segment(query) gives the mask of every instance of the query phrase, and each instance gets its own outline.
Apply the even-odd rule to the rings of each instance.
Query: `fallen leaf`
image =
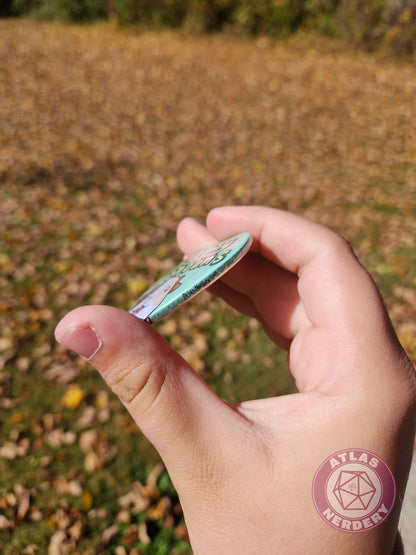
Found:
[[[77,385],[73,385],[68,388],[64,395],[62,399],[63,405],[67,408],[72,409],[76,409],[80,405],[83,400],[85,396],[85,392]]]
[[[72,526],[68,528],[67,532],[70,537],[76,542],[80,540],[82,536],[82,530],[83,532],[82,523],[79,519]]]
[[[82,492],[82,501],[83,507],[86,511],[90,510],[93,505],[93,498],[91,493],[88,489],[84,489]]]
[[[114,524],[108,528],[104,531],[101,537],[101,547],[107,547],[115,536],[118,534],[119,529],[118,525]]]
[[[0,530],[5,530],[13,528],[14,525],[13,522],[3,515],[0,514]]]
[[[78,427],[81,429],[87,428],[93,425],[97,417],[98,412],[96,408],[90,405],[89,405],[84,408],[82,413],[79,419],[78,420]]]
[[[84,453],[86,453],[93,450],[97,442],[98,436],[97,431],[93,429],[92,429],[84,431],[79,438],[79,442],[78,442],[81,449]]]
[[[124,509],[131,508],[135,513],[139,514],[146,510],[149,506],[150,502],[149,498],[144,487],[139,481],[134,482],[130,491],[125,495],[119,498],[119,502],[120,506]]]
[[[152,488],[157,489],[157,483],[160,477],[164,470],[164,464],[160,462],[155,465],[149,474],[147,478],[146,484]]]
[[[24,457],[27,453],[29,449],[30,445],[29,444],[29,440],[23,440],[17,443],[11,442],[5,442],[0,448],[0,458],[4,458],[6,459],[13,460],[18,457]]]
[[[49,543],[48,551],[48,555],[66,555],[69,553],[71,545],[68,539],[67,534],[64,530],[57,530],[52,536]]]
[[[89,473],[93,472],[99,468],[100,464],[98,457],[96,453],[92,451],[88,451],[86,455],[84,461],[84,466],[85,470]]]
[[[163,519],[167,511],[171,508],[172,504],[170,499],[168,497],[164,496],[154,505],[148,508],[147,515],[148,519],[156,521],[157,520]]]
[[[44,434],[44,439],[47,444],[51,447],[55,449],[57,449],[61,447],[64,441],[65,432],[60,428],[58,429],[54,429]]]
[[[21,494],[16,509],[15,518],[15,522],[17,523],[24,519],[29,510],[30,504],[30,495],[29,491],[25,489]]]
[[[147,531],[147,526],[145,522],[141,522],[138,526],[138,533],[139,541],[144,544],[149,544],[151,541]]]

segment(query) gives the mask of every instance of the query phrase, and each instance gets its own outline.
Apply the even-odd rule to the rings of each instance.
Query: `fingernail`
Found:
[[[60,343],[69,349],[75,352],[84,358],[88,360],[92,359],[95,354],[101,349],[103,342],[93,327],[85,327],[70,331],[61,338],[59,340]]]

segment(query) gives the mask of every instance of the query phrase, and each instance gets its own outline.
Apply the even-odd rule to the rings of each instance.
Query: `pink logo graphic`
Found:
[[[333,454],[324,461],[318,469],[314,478],[312,492],[314,504],[319,514],[323,520],[333,527],[346,532],[361,532],[375,527],[385,520],[390,513],[394,505],[396,494],[395,480],[389,468],[381,458],[371,452],[361,449],[347,449]]]

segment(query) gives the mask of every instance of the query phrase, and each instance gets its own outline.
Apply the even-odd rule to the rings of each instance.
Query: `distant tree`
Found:
[[[0,0],[0,16],[4,17],[5,16],[9,16],[13,14],[12,7],[13,1],[11,0]]]

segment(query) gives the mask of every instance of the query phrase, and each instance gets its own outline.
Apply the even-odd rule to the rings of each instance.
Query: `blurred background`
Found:
[[[86,303],[104,303],[127,309],[152,282],[181,259],[174,235],[179,219],[189,215],[203,219],[211,207],[227,204],[260,204],[291,210],[327,225],[346,237],[381,289],[399,338],[414,363],[416,359],[416,102],[416,9],[415,2],[344,0],[251,1],[13,0],[0,2],[0,550],[6,554],[112,553],[119,555],[190,553],[187,535],[176,493],[157,455],[101,379],[84,361],[56,345],[52,334],[57,321],[72,308]],[[155,326],[225,400],[232,402],[296,391],[283,352],[272,346],[256,322],[238,314],[204,293]],[[416,551],[414,530],[416,487],[411,487],[402,527],[409,553]]]

